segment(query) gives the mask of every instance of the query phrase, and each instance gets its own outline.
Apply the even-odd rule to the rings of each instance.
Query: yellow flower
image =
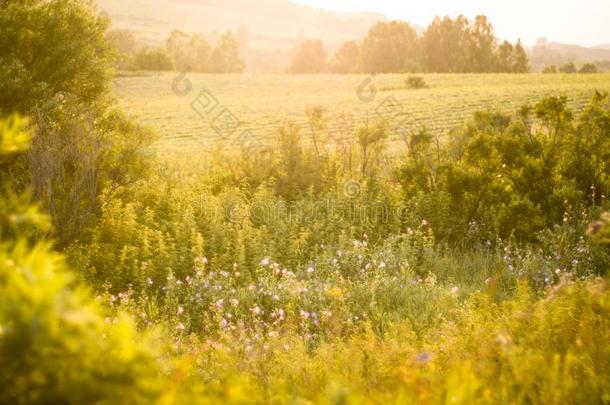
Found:
[[[341,289],[337,287],[333,287],[327,291],[327,295],[331,298],[335,300],[339,300],[343,299],[343,293]]]

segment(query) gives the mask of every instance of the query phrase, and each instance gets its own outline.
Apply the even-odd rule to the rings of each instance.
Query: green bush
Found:
[[[425,81],[423,77],[417,76],[412,76],[407,79],[406,84],[407,88],[410,89],[418,89],[427,88],[428,86]]]

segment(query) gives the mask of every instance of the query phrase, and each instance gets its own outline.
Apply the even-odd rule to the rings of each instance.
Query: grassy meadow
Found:
[[[201,36],[174,32],[163,48],[138,47],[132,32],[116,32],[109,40],[110,21],[90,2],[79,0],[0,1],[0,400],[0,404],[294,404],[594,404],[610,403],[610,74],[598,73],[546,74],[528,74],[527,53],[521,44],[497,43],[486,17],[435,20],[422,35],[404,22],[378,22],[361,42],[345,44],[339,59],[327,63],[322,41],[306,41],[296,54],[293,72],[321,72],[311,55],[327,70],[338,66],[350,71],[421,71],[424,61],[427,71],[514,72],[490,74],[284,75],[245,74],[238,41],[228,32],[211,45]],[[156,66],[159,71],[194,65],[201,71],[235,74],[119,73],[121,66]],[[121,10],[152,6],[142,2],[109,2]],[[289,2],[275,0],[263,2],[267,9]],[[222,1],[242,12],[243,1]],[[259,13],[259,3],[248,2],[248,10]]]
[[[476,111],[489,109],[511,114],[524,104],[533,104],[547,96],[568,96],[570,107],[578,111],[589,99],[595,90],[610,89],[610,74],[586,75],[556,74],[454,74],[450,75],[436,74],[421,75],[429,87],[422,89],[409,89],[405,82],[410,75],[315,75],[311,76],[277,75],[227,75],[189,74],[184,77],[191,82],[191,91],[187,92],[181,80],[178,88],[187,94],[180,95],[173,91],[173,81],[181,76],[177,73],[151,73],[133,77],[119,77],[114,80],[114,88],[121,106],[139,122],[152,127],[159,133],[158,150],[184,151],[210,148],[220,141],[220,136],[210,125],[214,118],[213,114],[200,115],[191,108],[191,103],[198,97],[201,90],[206,89],[218,100],[219,106],[229,109],[242,124],[241,128],[249,130],[257,138],[268,144],[272,143],[276,132],[287,121],[295,121],[307,132],[308,122],[305,111],[308,106],[320,106],[325,109],[328,121],[328,136],[344,138],[367,120],[373,121],[379,118],[383,101],[392,96],[401,106],[392,121],[398,121],[408,134],[424,126],[438,134],[444,133],[466,122]],[[393,141],[402,142],[403,136],[395,129],[391,135]],[[370,101],[371,91],[371,85],[376,88],[376,97]],[[371,82],[363,82],[370,77]]]

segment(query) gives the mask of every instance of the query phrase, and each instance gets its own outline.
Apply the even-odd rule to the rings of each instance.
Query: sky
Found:
[[[595,46],[603,44],[610,44],[610,0],[453,0],[291,0],[297,3],[304,4],[324,9],[342,11],[368,11],[381,13],[392,19],[401,19],[425,28],[436,15],[448,15],[454,17],[461,14],[471,18],[479,14],[486,14],[494,26],[496,35],[502,39],[513,41],[520,39],[527,45],[533,45],[538,38],[545,37],[552,41],[589,46]]]

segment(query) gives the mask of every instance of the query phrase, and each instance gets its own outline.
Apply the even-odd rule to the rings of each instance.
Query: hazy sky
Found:
[[[514,41],[520,38],[530,46],[540,37],[546,37],[557,42],[574,43],[590,46],[610,43],[610,0],[417,0],[293,0],[294,2],[326,9],[352,11],[371,11],[383,13],[389,18],[403,19],[424,27],[437,15],[446,15],[455,16],[463,14],[471,18],[478,14],[486,14],[494,25],[497,36]]]

